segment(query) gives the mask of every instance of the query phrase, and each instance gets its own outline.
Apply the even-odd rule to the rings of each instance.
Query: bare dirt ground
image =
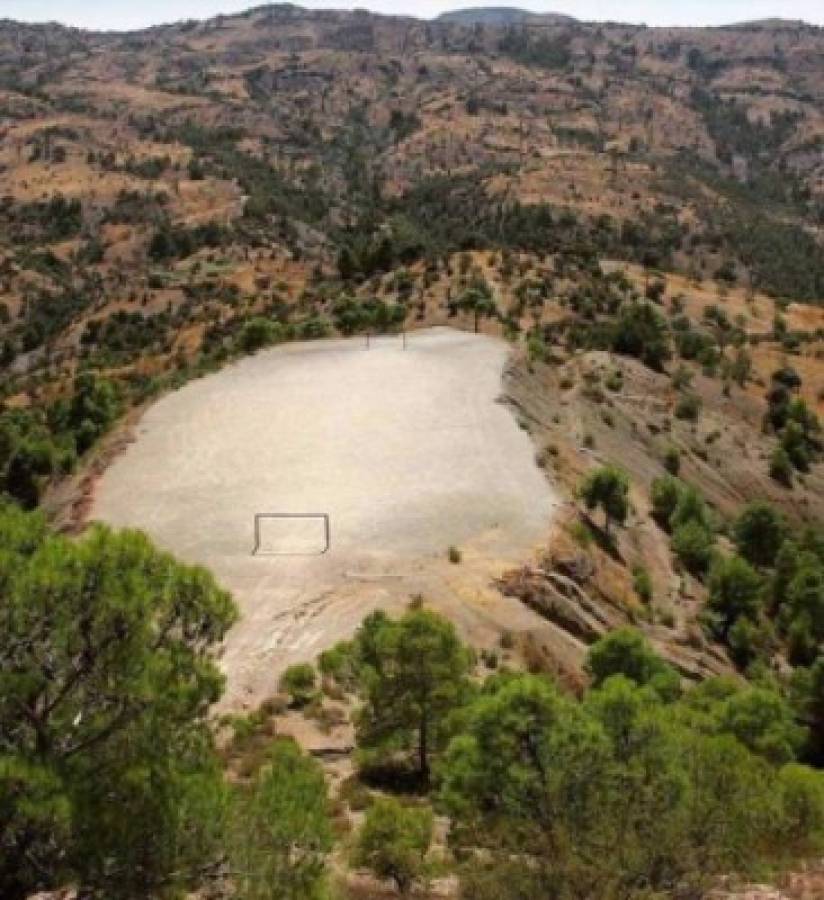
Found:
[[[405,351],[399,337],[374,338],[368,351],[363,338],[290,345],[262,352],[162,399],[145,414],[128,449],[114,461],[97,486],[89,518],[142,529],[183,560],[208,566],[235,596],[243,616],[227,640],[223,661],[228,677],[227,707],[252,706],[274,691],[281,670],[348,636],[373,608],[399,609],[415,593],[423,594],[477,644],[494,643],[502,629],[527,629],[536,619],[518,600],[502,597],[490,584],[504,569],[525,560],[545,542],[557,499],[534,460],[534,447],[507,407],[498,402],[509,347],[501,340],[436,327],[411,334]],[[262,512],[330,514],[332,546],[324,555],[254,555],[254,515]],[[318,523],[295,527],[294,540],[281,522],[265,535],[270,550],[321,551]],[[449,546],[460,548],[463,561],[453,565],[446,559]]]

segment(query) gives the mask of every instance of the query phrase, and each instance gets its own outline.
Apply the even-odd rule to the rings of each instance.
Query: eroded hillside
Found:
[[[0,172],[4,362],[16,376],[6,393],[31,388],[23,376],[49,368],[71,374],[80,355],[119,369],[141,358],[141,372],[210,345],[250,303],[265,303],[300,322],[322,313],[339,274],[392,297],[387,275],[423,260],[431,270],[459,250],[495,248],[523,252],[616,258],[792,299],[813,301],[824,295],[824,263],[819,234],[824,194],[824,77],[819,64],[824,38],[817,28],[782,22],[713,30],[652,29],[537,18],[513,25],[417,20],[271,6],[240,15],[119,36],[5,22],[0,27]]]

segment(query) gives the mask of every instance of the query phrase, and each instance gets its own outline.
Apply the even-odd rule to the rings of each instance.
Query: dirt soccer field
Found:
[[[228,639],[223,660],[229,679],[227,705],[236,706],[257,702],[275,689],[279,673],[292,662],[309,658],[352,631],[367,612],[376,607],[399,608],[413,594],[422,592],[469,633],[517,625],[523,609],[489,590],[490,579],[507,566],[526,560],[546,535],[556,500],[535,462],[532,442],[499,397],[508,347],[496,339],[440,328],[410,333],[405,351],[400,337],[377,337],[366,350],[364,338],[288,345],[257,354],[162,399],[141,419],[134,442],[108,469],[97,486],[91,517],[118,526],[140,527],[183,560],[205,564],[235,596],[243,617]],[[255,515],[260,513],[327,514],[332,538],[326,553],[323,518],[261,521],[260,552],[255,555]],[[459,566],[446,561],[450,545],[463,551]]]

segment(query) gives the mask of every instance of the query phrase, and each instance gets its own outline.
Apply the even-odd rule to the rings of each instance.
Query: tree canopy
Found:
[[[442,748],[447,736],[446,725],[449,714],[462,703],[471,687],[468,678],[471,656],[459,640],[452,625],[443,618],[423,609],[412,609],[395,622],[379,612],[366,619],[355,640],[361,665],[360,676],[364,702],[357,721],[358,740],[362,747],[385,754],[413,752],[419,777],[429,778],[431,753]]]
[[[53,878],[79,876],[83,883],[106,888],[110,896],[138,894],[177,870],[202,829],[198,811],[218,780],[205,716],[211,704],[221,695],[223,680],[214,660],[214,649],[237,615],[232,601],[205,570],[182,565],[154,548],[143,534],[96,527],[80,542],[49,535],[40,517],[8,507],[0,509],[0,758],[0,893],[13,899]]]
[[[588,669],[597,675],[581,703],[564,694],[545,677],[510,673],[491,675],[461,717],[462,726],[452,739],[442,762],[440,799],[452,817],[451,842],[471,859],[462,872],[464,895],[471,898],[553,896],[558,898],[636,896],[690,889],[700,894],[720,873],[745,871],[763,860],[764,849],[779,841],[799,849],[821,840],[824,775],[793,762],[804,738],[788,703],[775,691],[716,679],[686,692],[656,690],[656,681],[667,668],[638,635],[628,632],[608,636],[590,649]]]
[[[407,894],[413,886],[426,872],[425,858],[432,839],[433,829],[433,813],[426,807],[405,806],[396,799],[389,797],[377,799],[368,810],[361,830],[357,837],[353,859],[354,864],[370,869],[378,878],[393,880],[400,894]]]
[[[584,481],[580,490],[581,495],[588,509],[593,510],[599,506],[603,511],[605,518],[605,529],[609,536],[611,522],[615,521],[622,523],[626,520],[629,510],[628,494],[629,490],[629,483],[626,474],[617,468],[610,466],[604,466],[591,472]]]
[[[291,739],[277,739],[271,747],[262,766],[249,782],[240,786],[232,814],[228,843],[228,854],[235,875],[237,894],[245,900],[323,900],[328,896],[325,883],[326,857],[332,848],[333,840],[326,780],[319,764],[303,754]]]

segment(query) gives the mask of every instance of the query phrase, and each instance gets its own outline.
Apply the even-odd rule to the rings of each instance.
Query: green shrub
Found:
[[[781,825],[785,840],[791,848],[798,852],[804,853],[809,852],[811,843],[815,846],[815,839],[824,835],[824,773],[796,763],[787,763],[779,772],[779,784],[782,819]]]
[[[651,497],[652,515],[655,520],[662,528],[669,529],[671,520],[679,502],[684,487],[682,483],[672,476],[664,476],[653,481],[651,488]]]
[[[670,446],[665,450],[663,461],[664,468],[673,476],[677,476],[680,469],[680,452],[676,447]]]
[[[279,690],[289,696],[292,704],[296,707],[302,707],[309,703],[314,697],[316,688],[316,674],[314,666],[309,663],[300,663],[288,667],[282,674],[279,681]]]
[[[233,890],[236,896],[258,900],[275,897],[285,900],[319,900],[328,896],[326,880],[328,855],[334,846],[326,779],[319,763],[303,753],[292,739],[277,739],[271,745],[261,767],[252,780],[235,786],[226,846],[228,859],[224,864],[233,874]]]
[[[651,686],[662,697],[673,699],[680,693],[680,678],[675,670],[658,656],[641,633],[631,628],[623,628],[611,632],[591,646],[587,655],[585,667],[592,679],[593,687],[598,688],[615,676],[622,676],[640,686]]]
[[[703,497],[697,489],[691,486],[684,486],[679,495],[677,504],[670,520],[670,525],[672,529],[691,521],[697,522],[712,531],[712,524],[710,515]]]
[[[623,374],[620,369],[611,372],[605,382],[607,389],[613,392],[618,392],[622,390],[624,382],[623,381]]]
[[[604,466],[590,472],[580,487],[580,494],[589,511],[599,507],[603,510],[605,519],[605,531],[609,536],[611,523],[615,521],[621,524],[625,521],[629,511],[629,481],[627,475],[617,467]]]
[[[631,301],[622,305],[612,327],[610,345],[615,352],[638,358],[652,369],[660,371],[662,364],[671,357],[669,335],[663,318],[651,304]]]
[[[376,877],[393,881],[399,893],[407,894],[416,882],[426,878],[426,858],[432,839],[434,821],[432,811],[427,807],[405,806],[392,797],[377,798],[367,810],[364,823],[356,838],[352,861],[356,866],[368,868]]]
[[[638,596],[644,603],[648,603],[652,600],[653,594],[653,588],[650,576],[647,570],[642,566],[637,566],[633,568],[633,586],[635,591]]]
[[[693,378],[693,372],[688,368],[682,364],[675,371],[672,375],[672,384],[675,389],[679,391],[685,390],[691,386]]]
[[[352,642],[342,641],[327,650],[322,652],[318,658],[318,668],[322,676],[326,679],[330,679],[347,691],[353,690],[356,684],[357,670],[357,659],[356,648]]]
[[[773,565],[777,554],[787,534],[787,526],[782,516],[767,502],[755,501],[744,508],[734,524],[733,532],[735,543],[742,556],[754,565],[764,567]]]
[[[773,452],[770,458],[769,471],[770,477],[786,487],[792,487],[794,475],[794,468],[789,456],[784,448],[779,446]]]
[[[708,607],[717,619],[719,636],[726,638],[732,626],[739,617],[743,616],[753,621],[757,619],[763,606],[763,595],[764,583],[758,573],[742,557],[734,556],[726,558],[718,556],[714,561],[708,579]]]
[[[275,343],[281,336],[281,330],[278,324],[268,319],[258,317],[245,321],[239,337],[239,345],[244,352],[253,352]]]
[[[687,393],[679,397],[674,412],[675,417],[681,420],[685,420],[694,421],[698,419],[701,409],[702,404],[700,399],[696,394]]]
[[[672,537],[672,547],[675,554],[688,571],[700,577],[707,573],[714,551],[714,536],[708,528],[697,521],[691,520],[675,528]]]

